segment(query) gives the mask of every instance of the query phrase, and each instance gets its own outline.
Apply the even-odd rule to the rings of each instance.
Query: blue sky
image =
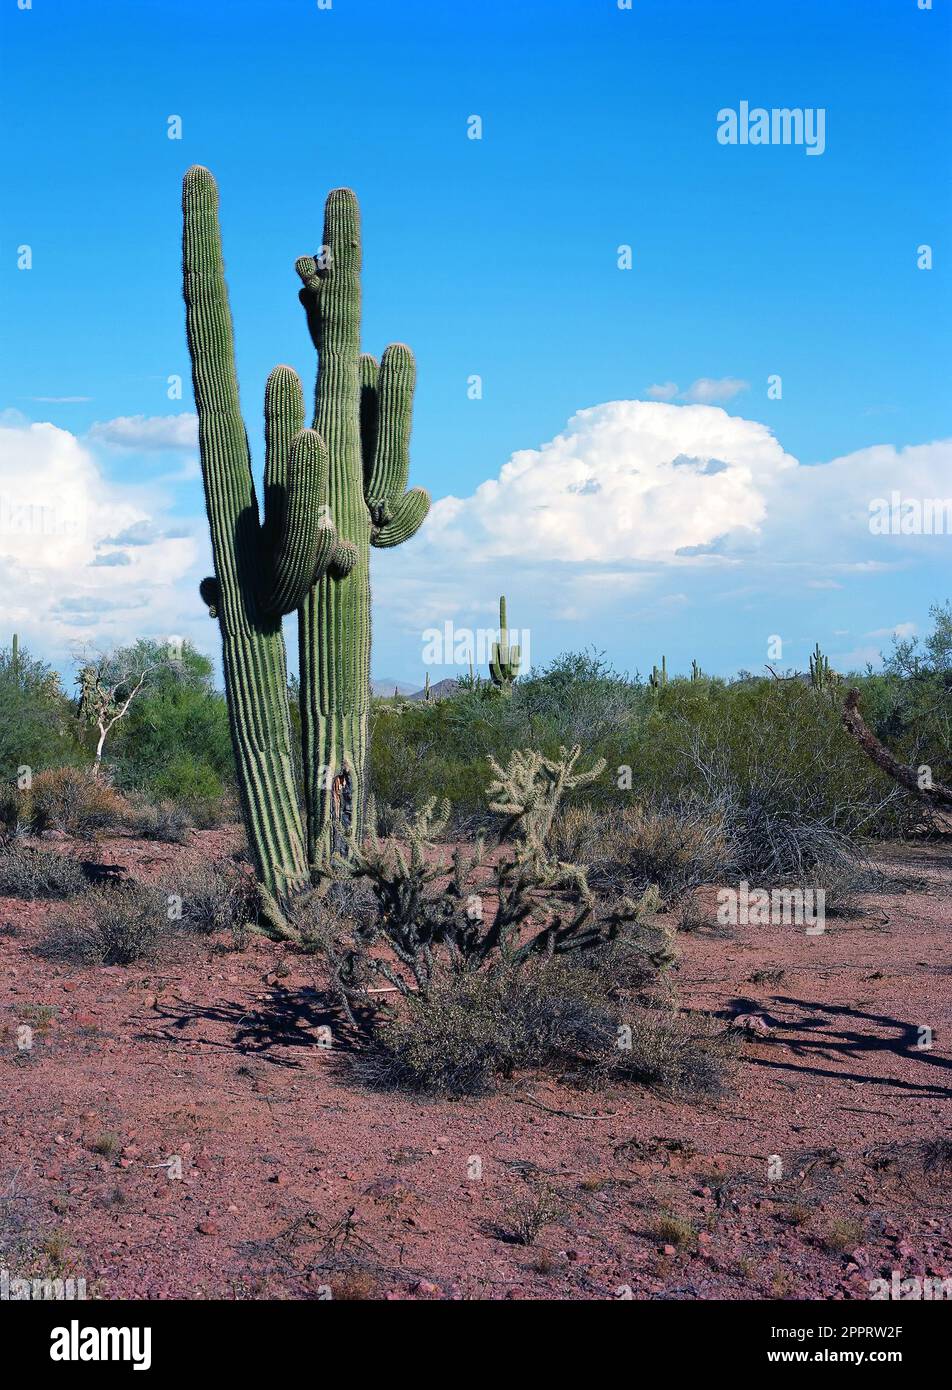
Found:
[[[180,177],[190,163],[206,163],[217,176],[245,415],[259,462],[262,385],[275,362],[291,362],[310,388],[314,364],[293,277],[293,259],[319,245],[324,194],[341,183],[357,189],[364,217],[364,347],[377,352],[392,338],[412,344],[419,365],[411,481],[461,503],[435,509],[430,533],[375,563],[375,673],[421,680],[421,631],[432,624],[489,625],[498,592],[509,593],[511,622],[530,628],[533,660],[595,644],[625,669],[697,659],[711,672],[763,665],[769,635],[784,637],[784,664],[804,666],[814,639],[849,665],[888,645],[892,628],[924,628],[929,603],[949,596],[948,536],[870,537],[865,503],[889,486],[929,497],[949,473],[950,0],[920,11],[916,0],[690,0],[631,0],[550,0],[527,4],[373,0],[231,0],[221,3],[36,0],[30,10],[4,7],[6,151],[0,233],[7,323],[2,358],[11,468],[54,491],[63,468],[100,523],[87,556],[0,546],[6,620],[60,666],[72,640],[115,641],[153,623],[216,645],[194,588],[209,566],[194,445],[175,423],[122,432],[108,422],[176,416],[192,410],[180,291]],[[825,110],[826,150],[814,158],[801,146],[727,147],[716,141],[717,111],[740,104]],[[525,449],[528,485],[476,492]],[[596,411],[563,449],[548,449],[578,411]],[[26,422],[49,422],[68,437],[27,435]],[[168,376],[184,377],[184,399],[168,401]],[[735,449],[716,485],[706,466]],[[917,246],[933,247],[933,269],[917,269]],[[646,409],[597,413],[609,403],[641,401]],[[467,139],[469,115],[483,117],[483,139]],[[167,139],[168,116],[182,117],[182,140]],[[632,246],[632,270],[618,269],[617,247]],[[483,399],[467,398],[470,375],[482,376]],[[782,400],[767,397],[770,375],[782,376]],[[17,269],[19,246],[32,248],[32,269]],[[607,511],[574,498],[599,490]]]

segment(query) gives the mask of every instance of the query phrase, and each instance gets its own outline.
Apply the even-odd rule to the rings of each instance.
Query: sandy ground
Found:
[[[12,1273],[74,1274],[99,1298],[316,1298],[673,1299],[865,1299],[879,1276],[952,1278],[951,1176],[925,1173],[915,1146],[951,1132],[952,840],[882,851],[880,862],[899,882],[893,892],[864,899],[864,913],[808,938],[802,929],[749,927],[679,935],[681,1003],[721,1016],[756,1015],[730,1095],[715,1104],[676,1103],[639,1088],[585,1094],[530,1076],[489,1100],[446,1103],[367,1094],[353,1086],[342,1051],[315,1045],[325,1024],[316,965],[258,939],[241,954],[210,941],[191,941],[159,967],[89,968],[50,965],[33,952],[50,907],[0,897],[0,1260]],[[127,865],[139,876],[163,875],[186,853],[214,860],[229,848],[227,832],[202,832],[189,849],[124,840],[70,848],[84,856]],[[522,1216],[535,1208],[540,1183],[553,1194],[554,1216],[528,1247],[513,1238]],[[18,1025],[34,1027],[33,1049],[18,1050]]]

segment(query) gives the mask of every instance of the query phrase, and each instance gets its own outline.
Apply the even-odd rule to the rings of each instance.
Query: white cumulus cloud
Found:
[[[660,561],[718,543],[733,532],[756,532],[767,515],[767,495],[784,472],[797,468],[767,427],[708,406],[683,407],[642,401],[615,401],[577,412],[563,433],[540,448],[517,451],[496,478],[482,484],[470,498],[447,497],[435,503],[426,529],[427,543],[461,553],[478,551],[483,557],[600,564]]]
[[[179,526],[160,526],[150,512],[165,505],[153,492],[108,481],[89,448],[69,432],[47,423],[30,424],[7,415],[0,422],[0,588],[3,592],[5,626],[26,634],[32,647],[48,658],[62,661],[74,640],[124,641],[141,633],[177,632],[184,598],[176,586],[190,574],[196,561],[196,541]],[[148,624],[143,624],[143,608],[148,610]]]

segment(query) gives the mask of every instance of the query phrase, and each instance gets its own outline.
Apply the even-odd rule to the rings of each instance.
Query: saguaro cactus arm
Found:
[[[392,344],[385,350],[376,380],[374,359],[362,359],[361,394],[361,425],[365,478],[365,496],[372,523],[371,544],[377,547],[391,547],[409,539],[421,525],[429,509],[429,495],[421,488],[405,491],[409,473],[409,442],[412,418],[412,401],[415,382],[415,363],[410,349],[402,344]]]

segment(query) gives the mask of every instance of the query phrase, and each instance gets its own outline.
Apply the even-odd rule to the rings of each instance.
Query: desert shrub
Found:
[[[531,1184],[521,1197],[508,1205],[506,1210],[507,1224],[505,1232],[507,1238],[514,1243],[525,1246],[532,1246],[545,1228],[558,1221],[563,1216],[564,1208],[556,1191],[547,1183],[537,1182]]]
[[[952,1181],[952,1139],[942,1136],[922,1141],[918,1147],[918,1154],[922,1170],[928,1176],[939,1182]]]
[[[723,1026],[705,1017],[638,1005],[622,1005],[615,996],[616,978],[570,960],[542,957],[522,970],[510,967],[443,978],[427,995],[412,995],[375,1028],[371,1046],[357,1057],[357,1075],[372,1088],[404,1090],[434,1096],[484,1095],[520,1069],[546,1070],[585,1087],[614,1082],[637,1082],[676,1097],[715,1098],[723,1094],[733,1070],[738,1044]]]
[[[65,898],[82,892],[88,885],[82,867],[70,855],[15,845],[0,851],[0,894],[29,900]]]
[[[193,823],[192,818],[186,808],[171,801],[149,802],[134,793],[129,799],[129,809],[125,819],[126,827],[138,837],[166,843],[185,844],[190,840]]]
[[[181,899],[181,926],[204,936],[227,930],[237,932],[247,925],[256,923],[258,914],[258,895],[253,877],[233,864],[226,865],[201,863],[187,869],[179,879],[169,881],[168,891]]]
[[[131,883],[119,886],[93,890],[79,899],[62,907],[49,921],[38,949],[44,958],[90,965],[126,965],[141,960],[155,959],[170,936],[172,929],[165,894],[156,889]]]
[[[600,998],[596,980],[559,961],[535,961],[524,971],[510,967],[443,978],[428,993],[408,996],[402,1008],[382,1022],[375,1032],[371,1047],[357,1059],[357,1073],[364,1082],[380,1089],[398,1089],[437,1096],[484,1095],[520,1067],[592,1067],[601,1057],[610,1057],[616,1038],[617,1019]]]
[[[676,898],[702,883],[714,881],[730,858],[730,846],[724,821],[717,809],[690,804],[681,808],[645,806],[639,803],[597,808],[589,804],[567,808],[555,823],[552,841],[559,857],[583,861],[589,865],[589,881],[593,888],[631,893],[643,891],[654,884],[665,899]]]
[[[31,828],[37,833],[54,830],[81,837],[122,827],[128,811],[126,802],[104,778],[95,776],[90,770],[65,766],[37,774],[33,779],[29,794]]]
[[[822,890],[824,894],[824,911],[832,916],[859,915],[864,910],[859,900],[862,894],[882,890],[887,881],[882,873],[874,867],[857,848],[826,859],[819,859],[802,878],[792,885],[807,890]]]
[[[21,828],[22,802],[22,797],[16,788],[8,784],[0,784],[0,847],[5,846],[11,842]]]
[[[625,1031],[607,1069],[612,1076],[638,1082],[675,1097],[698,1098],[716,1098],[722,1095],[733,1073],[738,1049],[737,1038],[709,1016],[656,1009],[637,1009],[625,1018]]]
[[[237,797],[233,790],[226,788],[220,796],[213,798],[198,798],[188,801],[186,809],[196,829],[209,830],[233,825],[241,820],[241,814]]]
[[[148,789],[151,794],[160,798],[172,798],[188,806],[197,803],[214,803],[221,800],[224,793],[224,786],[220,775],[208,761],[195,761],[187,756],[169,758],[168,762],[151,776],[148,783]]]

